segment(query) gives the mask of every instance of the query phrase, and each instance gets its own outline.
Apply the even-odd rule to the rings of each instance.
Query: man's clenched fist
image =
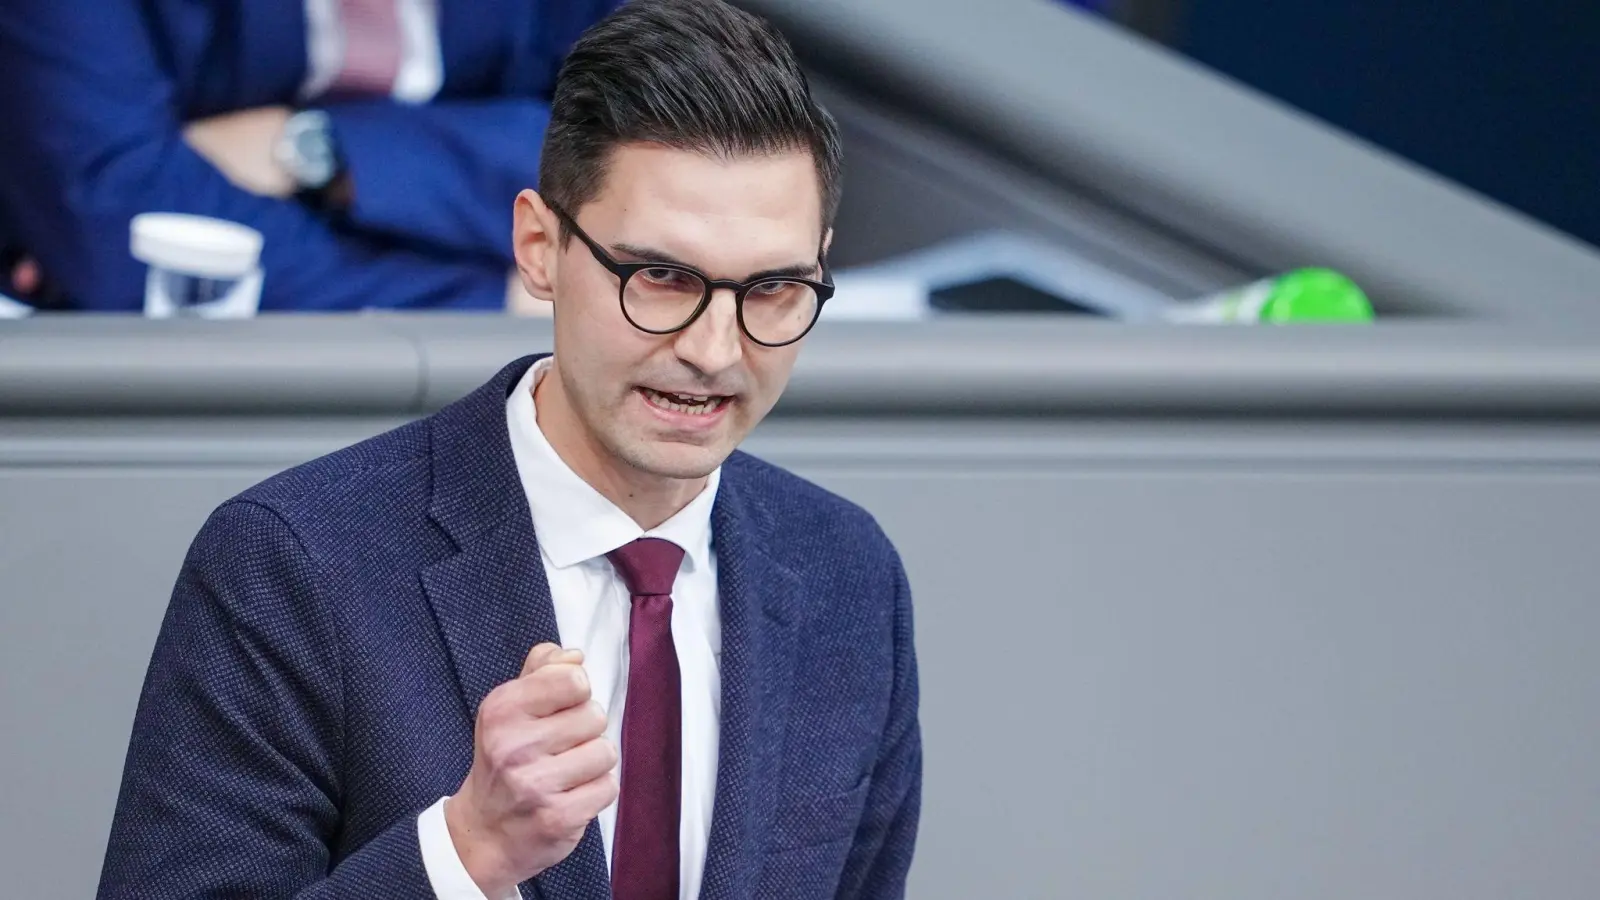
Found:
[[[531,650],[519,677],[492,690],[480,705],[475,726],[474,765],[457,793],[446,802],[445,815],[452,841],[467,872],[487,897],[503,897],[517,884],[560,862],[576,848],[589,822],[618,797],[618,784],[612,773],[619,759],[615,747],[603,737],[607,720],[591,695],[580,652],[542,643]]]

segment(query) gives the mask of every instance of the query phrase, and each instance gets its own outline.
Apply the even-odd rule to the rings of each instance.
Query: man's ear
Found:
[[[554,280],[560,246],[559,226],[557,217],[536,192],[530,189],[522,191],[517,197],[514,205],[513,252],[523,288],[531,297],[548,302],[554,302]]]

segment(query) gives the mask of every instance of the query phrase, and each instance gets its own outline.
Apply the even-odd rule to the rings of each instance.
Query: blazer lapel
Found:
[[[445,643],[469,715],[475,718],[482,699],[498,685],[517,677],[527,653],[536,643],[560,641],[552,600],[521,482],[516,472],[504,411],[507,394],[535,359],[528,358],[511,365],[487,385],[433,417],[431,424],[433,495],[429,515],[456,544],[458,552],[423,570],[422,583]],[[547,900],[610,900],[610,888],[602,840],[596,823],[591,822],[574,854],[534,879],[537,894]]]
[[[481,700],[495,687],[518,676],[527,653],[537,642],[559,642],[554,609],[532,526],[526,516],[508,516],[495,528],[462,551],[422,571],[423,584],[445,642],[469,713],[475,717]]]
[[[761,852],[772,819],[775,791],[782,774],[782,748],[793,677],[801,586],[796,575],[771,558],[765,549],[770,528],[759,510],[747,506],[737,487],[735,460],[729,460],[712,515],[722,619],[722,713],[718,773],[701,900],[734,900],[751,896]]]

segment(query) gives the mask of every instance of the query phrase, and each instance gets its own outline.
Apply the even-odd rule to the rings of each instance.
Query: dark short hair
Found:
[[[600,193],[612,152],[623,144],[648,142],[730,158],[745,155],[803,151],[812,155],[820,185],[824,228],[832,224],[841,194],[842,151],[836,122],[812,97],[807,80],[787,40],[771,23],[719,0],[632,0],[586,31],[565,60],[556,83],[540,166],[539,189],[546,200],[574,215]]]

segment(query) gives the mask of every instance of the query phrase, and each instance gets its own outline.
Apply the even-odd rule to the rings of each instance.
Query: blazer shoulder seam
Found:
[[[318,609],[319,617],[323,618],[333,638],[334,662],[339,675],[338,717],[339,723],[337,756],[342,770],[346,752],[345,718],[349,693],[348,670],[345,661],[344,634],[335,608],[326,595],[331,588],[333,579],[325,564],[312,550],[292,521],[272,504],[257,499],[240,496],[225,502],[221,508],[232,506],[256,507],[277,520],[293,539],[296,547],[310,567],[314,578],[311,601]]]

